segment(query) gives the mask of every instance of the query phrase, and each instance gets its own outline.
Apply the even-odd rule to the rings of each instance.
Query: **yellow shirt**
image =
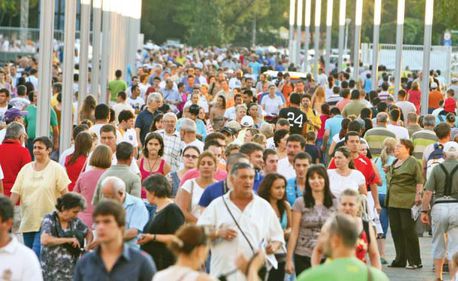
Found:
[[[305,132],[313,131],[317,132],[317,131],[321,126],[321,120],[318,114],[315,114],[315,113],[312,108],[310,108],[307,110],[305,110],[302,106],[301,109],[306,115],[307,116],[307,120],[311,122],[311,124],[307,124],[306,126],[306,130]]]
[[[33,168],[33,162],[27,164],[20,170],[11,192],[19,195],[21,205],[22,217],[19,231],[23,233],[26,232],[35,232],[39,230],[44,216],[54,210],[57,198],[61,196],[61,192],[67,189],[68,184],[71,182],[68,177],[64,168],[56,162],[51,160],[43,170],[37,172]]]

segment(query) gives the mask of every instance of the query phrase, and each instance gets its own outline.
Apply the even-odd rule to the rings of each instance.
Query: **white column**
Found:
[[[101,55],[100,51],[101,47],[101,31],[102,9],[102,0],[93,0],[93,26],[92,31],[93,29],[92,42],[92,59],[91,82],[91,93],[96,97],[97,101],[100,101],[100,59]]]
[[[40,28],[39,51],[39,63],[38,68],[39,91],[37,109],[36,132],[36,136],[49,136],[50,128],[50,100],[52,92],[51,86],[52,70],[53,41],[54,21],[54,13],[55,5],[54,1],[40,1]]]
[[[332,68],[330,64],[331,47],[332,29],[333,6],[333,0],[327,0],[327,5],[326,26],[326,48],[325,65],[326,69],[325,71],[327,75],[329,74]]]
[[[72,127],[72,120],[73,90],[73,82],[74,60],[75,38],[76,10],[76,0],[66,0],[65,7],[65,16],[64,39],[64,49],[63,72],[62,108],[61,120],[60,149],[61,153],[71,145]]]
[[[308,72],[309,65],[308,58],[309,49],[310,41],[310,35],[311,15],[311,0],[305,0],[305,8],[304,15],[305,23],[304,21],[305,29],[305,35],[304,50],[304,57],[303,72]]]
[[[398,0],[397,15],[397,19],[396,42],[396,50],[395,73],[395,90],[394,92],[395,100],[397,100],[397,94],[401,87],[401,76],[402,60],[403,38],[403,30],[404,20],[405,12],[404,14],[405,6],[405,0]]]
[[[295,0],[290,0],[289,19],[289,64],[294,63],[294,56],[295,56],[293,52],[294,46],[294,33],[295,13]]]
[[[382,0],[375,0],[374,7],[374,21],[373,42],[372,65],[372,88],[373,90],[377,89],[377,85],[378,81],[377,79],[379,60],[379,36],[380,32],[381,16],[381,8]]]
[[[136,75],[136,54],[138,47],[138,40],[140,32],[141,10],[142,4],[142,0],[134,0],[128,16],[129,25],[128,26],[128,49],[126,55],[126,68],[125,66],[126,75],[129,68],[132,73],[132,75]]]
[[[425,19],[424,40],[423,63],[422,70],[423,76],[421,88],[422,97],[421,98],[421,115],[425,115],[428,113],[429,101],[429,79],[427,79],[429,74],[430,64],[431,40],[432,34],[433,14],[434,8],[434,0],[426,0],[425,11]]]
[[[363,0],[357,0],[356,3],[355,27],[354,51],[353,58],[354,71],[353,72],[353,78],[356,82],[359,77],[359,54],[360,50],[361,32],[362,18],[363,4]]]
[[[83,101],[87,95],[88,77],[88,73],[89,41],[91,5],[91,0],[81,0],[81,6],[80,29],[80,43],[79,76],[78,99],[78,104],[82,105]]]
[[[102,39],[102,46],[101,67],[100,84],[101,92],[100,96],[101,96],[100,102],[107,103],[107,91],[108,75],[109,63],[111,48],[110,37],[112,27],[111,26],[111,16],[112,12],[111,7],[111,1],[107,0],[104,0],[102,6],[102,32],[103,30]]]
[[[302,26],[303,6],[303,1],[305,0],[297,0],[297,11],[296,24],[297,28],[296,51],[296,63],[295,61],[296,66],[299,66],[301,62],[300,61],[300,55],[302,36]]]
[[[315,0],[315,20],[314,24],[315,28],[314,41],[314,53],[315,51],[314,58],[314,64],[313,75],[315,80],[317,79],[318,73],[319,64],[320,52],[319,48],[320,38],[320,33],[321,13],[321,0]]]
[[[340,0],[339,5],[339,38],[338,47],[339,51],[338,58],[338,71],[341,71],[343,67],[342,68],[343,60],[343,56],[345,48],[344,44],[346,17],[346,0]]]

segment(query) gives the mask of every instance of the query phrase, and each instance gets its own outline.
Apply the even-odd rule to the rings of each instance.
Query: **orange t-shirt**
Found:
[[[439,108],[439,102],[444,99],[442,94],[440,91],[434,90],[429,93],[429,108],[433,108],[434,109]]]

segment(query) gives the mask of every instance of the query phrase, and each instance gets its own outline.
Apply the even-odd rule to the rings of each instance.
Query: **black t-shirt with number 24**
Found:
[[[280,118],[284,118],[288,120],[290,124],[290,133],[293,134],[298,134],[303,135],[304,133],[304,125],[307,121],[307,118],[305,113],[298,108],[292,107],[287,107],[289,108],[284,108],[280,110],[279,115]]]

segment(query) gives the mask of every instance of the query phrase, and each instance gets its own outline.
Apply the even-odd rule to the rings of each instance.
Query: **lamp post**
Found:
[[[363,6],[363,0],[357,0],[356,3],[355,27],[355,32],[354,36],[355,36],[354,44],[353,65],[353,77],[356,82],[359,76],[359,53],[360,49],[361,33],[362,16]]]
[[[332,26],[333,6],[333,0],[328,0],[327,2],[327,6],[326,27],[326,53],[325,60],[326,74],[329,74],[332,68],[331,67],[330,63],[331,47]]]
[[[101,57],[100,48],[101,43],[102,11],[102,0],[93,0],[93,26],[92,31],[93,29],[92,44],[92,59],[91,82],[91,92],[96,98],[99,103],[101,101],[99,84],[100,70],[100,55]]]
[[[339,38],[338,47],[339,51],[338,58],[338,70],[341,72],[342,68],[344,49],[346,45],[344,42],[346,39],[345,33],[346,19],[346,0],[340,0],[339,5]],[[345,36],[345,40],[344,39]]]
[[[395,100],[397,100],[397,94],[400,89],[401,85],[401,77],[402,59],[403,37],[403,32],[404,18],[405,0],[398,0],[397,15],[397,19],[396,42],[396,50],[395,73],[395,90],[394,92]]]
[[[346,18],[345,21],[345,54],[346,56],[349,52],[348,50],[349,48],[348,44],[349,30],[349,25],[351,24],[351,20],[350,18]]]
[[[313,75],[315,79],[317,79],[318,73],[319,62],[320,54],[319,48],[320,38],[320,33],[321,13],[321,0],[315,0],[315,24],[314,45],[314,66]]]
[[[377,76],[379,61],[379,36],[380,32],[381,16],[381,8],[382,0],[375,0],[374,11],[374,31],[373,35],[372,62],[372,88],[374,91],[377,87]]]
[[[89,48],[90,28],[91,6],[91,0],[81,0],[81,7],[80,30],[80,43],[79,66],[79,76],[78,99],[78,104],[82,105],[83,101],[87,97],[88,75],[88,58],[89,54],[88,50]]]
[[[303,71],[306,72],[308,71],[308,66],[309,60],[308,62],[310,39],[310,34],[311,14],[311,0],[305,0],[305,6],[304,17],[305,23],[304,21],[305,29],[305,33],[304,52],[304,56]]]
[[[295,63],[298,67],[300,64],[300,53],[302,37],[302,26],[303,8],[303,4],[304,0],[297,0],[297,11],[296,24],[297,28],[296,45],[296,58]]]
[[[421,99],[421,114],[425,116],[428,112],[429,103],[428,105],[429,97],[429,79],[427,79],[429,71],[430,65],[430,58],[431,44],[432,30],[433,16],[434,4],[434,0],[426,0],[425,11],[425,18],[424,41],[423,62],[422,71],[423,77],[421,85],[421,90],[422,94]]]

